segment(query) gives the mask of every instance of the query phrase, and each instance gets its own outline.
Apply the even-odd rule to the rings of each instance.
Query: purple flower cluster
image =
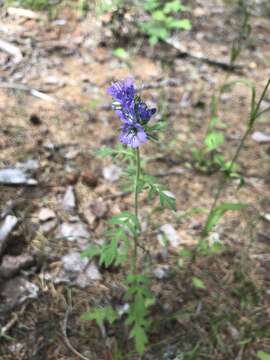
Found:
[[[124,144],[136,148],[147,141],[148,137],[145,127],[151,117],[156,111],[154,108],[150,109],[147,106],[136,93],[136,90],[133,78],[128,78],[122,81],[113,83],[108,89],[108,93],[114,98],[113,107],[116,113],[120,118],[122,122],[120,137],[120,141]]]

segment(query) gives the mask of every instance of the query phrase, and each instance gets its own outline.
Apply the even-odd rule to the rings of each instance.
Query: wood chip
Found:
[[[17,63],[22,62],[20,61],[24,58],[23,57],[21,50],[16,46],[12,44],[11,43],[4,40],[0,39],[0,50],[1,50],[13,56],[14,56],[14,62]]]

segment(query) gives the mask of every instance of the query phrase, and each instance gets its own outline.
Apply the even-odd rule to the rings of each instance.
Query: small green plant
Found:
[[[219,186],[215,196],[214,201],[211,208],[206,221],[203,232],[206,237],[226,212],[232,210],[241,210],[247,205],[239,203],[223,203],[218,206],[218,202],[224,188],[227,184],[228,179],[231,177],[232,170],[235,166],[235,164],[246,141],[249,136],[253,130],[257,119],[266,111],[260,111],[261,104],[266,95],[268,89],[270,85],[270,78],[267,83],[258,100],[256,100],[256,90],[254,85],[249,82],[241,80],[232,82],[225,85],[224,87],[229,88],[237,84],[243,84],[251,89],[251,100],[249,118],[248,118],[246,130],[242,137],[236,150],[228,166],[227,172],[224,173],[224,176]]]
[[[113,308],[109,306],[108,307],[96,308],[91,311],[84,314],[81,318],[84,320],[89,320],[87,321],[95,320],[97,324],[101,327],[102,326],[104,326],[104,324],[107,320],[111,325],[117,318],[117,314]]]
[[[170,37],[172,31],[181,29],[182,30],[187,30],[191,29],[191,23],[189,19],[179,19],[175,15],[188,10],[188,8],[182,4],[180,0],[175,0],[164,2],[160,0],[148,0],[144,2],[144,10],[149,14],[149,18],[141,23],[140,26],[141,31],[149,37],[149,41],[151,45],[156,45],[159,41],[163,41]]]
[[[194,167],[199,170],[203,172],[210,173],[214,172],[220,169],[225,172],[228,167],[228,164],[225,159],[222,153],[222,146],[225,140],[223,132],[216,127],[225,127],[218,116],[217,105],[217,100],[216,96],[212,96],[211,107],[211,116],[205,136],[203,142],[203,146],[199,148],[192,148],[193,163]]]
[[[148,340],[147,334],[151,325],[150,316],[150,307],[156,302],[150,289],[151,281],[146,269],[139,263],[138,254],[139,247],[144,249],[143,238],[139,215],[139,196],[143,191],[148,192],[148,200],[152,202],[157,196],[161,207],[166,207],[170,209],[175,209],[175,198],[155,177],[147,175],[142,168],[142,162],[139,147],[149,139],[156,140],[155,133],[164,126],[158,122],[154,125],[149,125],[150,118],[155,113],[155,109],[149,109],[136,94],[135,87],[132,78],[124,81],[113,84],[108,90],[114,99],[113,106],[117,114],[122,120],[120,139],[123,145],[119,145],[114,149],[104,147],[98,152],[102,156],[110,156],[120,158],[126,165],[127,190],[134,194],[134,212],[124,211],[112,217],[108,222],[107,241],[104,245],[90,247],[81,255],[89,258],[98,257],[99,263],[106,267],[129,264],[129,270],[124,284],[126,289],[124,299],[129,305],[129,310],[125,322],[126,326],[130,329],[129,336],[134,340],[136,351],[140,354],[144,353]],[[113,324],[117,317],[116,312],[110,307],[94,308],[81,317],[85,320],[95,320],[100,326],[106,321]]]

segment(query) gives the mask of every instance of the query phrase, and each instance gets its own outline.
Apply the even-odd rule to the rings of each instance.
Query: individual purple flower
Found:
[[[128,110],[134,100],[136,92],[135,86],[134,83],[134,78],[130,77],[126,79],[125,80],[113,83],[108,89],[107,92],[113,97],[116,102],[120,104],[123,109]]]
[[[147,141],[147,135],[143,126],[137,123],[132,123],[134,124],[123,124],[121,127],[121,132],[119,138],[122,143],[131,147],[136,148],[138,147]]]
[[[120,118],[122,122],[120,137],[120,141],[124,144],[135,148],[146,142],[148,138],[148,135],[145,127],[151,117],[157,110],[153,108],[149,109],[145,103],[137,96],[133,78],[128,78],[124,80],[113,84],[108,89],[108,93],[112,96],[115,101],[113,103],[113,107],[116,113]]]

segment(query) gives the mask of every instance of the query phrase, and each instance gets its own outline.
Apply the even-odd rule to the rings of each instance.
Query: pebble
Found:
[[[70,241],[74,241],[80,239],[84,239],[89,240],[90,238],[90,234],[87,229],[85,224],[79,221],[77,222],[65,222],[60,225],[60,229],[59,233],[60,236],[65,238]]]
[[[266,143],[270,142],[270,135],[267,134],[263,132],[257,131],[255,131],[251,136],[251,138],[255,141],[259,143]]]
[[[105,179],[106,180],[110,182],[114,182],[118,180],[120,177],[122,172],[121,168],[113,164],[112,165],[106,166],[103,170],[103,176]]]
[[[166,241],[168,241],[168,245],[169,245],[175,248],[178,248],[181,243],[181,241],[180,237],[177,233],[172,224],[168,223],[160,227],[161,234],[158,235],[158,239],[159,243],[163,246],[166,246]],[[165,236],[165,240],[164,238]]]
[[[54,217],[56,216],[54,211],[49,208],[44,207],[42,208],[41,208],[38,216],[39,220],[39,221],[44,222],[48,221],[49,220],[56,218]]]
[[[64,209],[69,211],[75,209],[76,205],[76,199],[74,190],[73,186],[68,186],[63,198],[63,205]]]
[[[160,266],[156,266],[153,270],[153,274],[156,278],[160,280],[169,278],[170,274],[170,267],[167,265],[158,265]]]

